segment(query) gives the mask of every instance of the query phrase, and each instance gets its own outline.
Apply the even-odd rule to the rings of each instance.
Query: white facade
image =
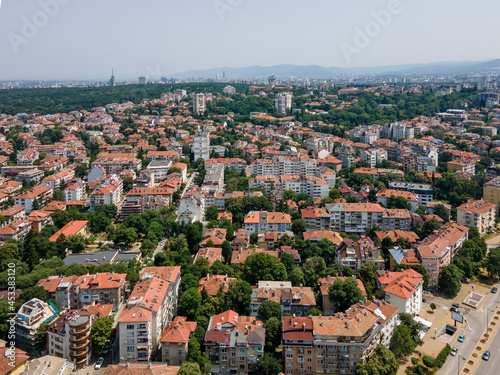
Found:
[[[193,149],[194,157],[195,162],[201,157],[204,161],[209,160],[210,156],[210,145],[209,132],[205,132],[200,130],[198,130],[194,137]]]
[[[195,94],[193,97],[193,112],[197,114],[204,113],[206,109],[206,100],[205,95],[200,93],[201,94]]]
[[[282,92],[284,93],[279,93],[276,95],[275,106],[278,113],[282,114],[286,114],[291,110],[292,104],[292,93],[288,92]]]

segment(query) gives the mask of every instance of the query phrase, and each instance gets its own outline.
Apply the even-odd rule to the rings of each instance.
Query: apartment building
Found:
[[[290,92],[281,92],[283,93],[278,93],[276,94],[275,103],[275,107],[277,112],[281,114],[286,114],[290,112],[292,105],[292,100],[293,94]]]
[[[336,179],[336,174],[335,170],[325,166],[319,166],[317,170],[316,176],[327,181],[330,189],[335,187]]]
[[[180,156],[179,152],[173,151],[152,151],[152,150],[147,153],[146,159],[152,162],[155,161],[172,161],[172,160],[180,158]]]
[[[170,365],[180,365],[188,360],[188,347],[190,338],[192,337],[197,326],[197,322],[187,321],[187,317],[176,316],[172,322],[167,323],[167,326],[161,338],[161,354],[162,362],[166,362]]]
[[[416,249],[416,255],[423,266],[428,272],[430,279],[429,286],[438,286],[439,277],[442,267],[449,265],[452,261],[458,250],[462,245],[464,241],[468,239],[468,228],[456,223],[448,223],[440,228],[439,232],[426,238]]]
[[[411,170],[418,172],[436,172],[436,166],[433,159],[428,157],[422,156],[418,156],[408,155],[404,157],[404,172],[406,173]]]
[[[257,233],[273,231],[276,232],[283,232],[291,230],[291,216],[280,212],[252,211],[245,217],[244,222],[244,228],[250,233]]]
[[[17,156],[17,164],[20,165],[33,165],[35,161],[39,158],[39,152],[35,149],[31,148],[27,148],[27,149],[20,151],[18,151]]]
[[[356,365],[366,363],[377,345],[381,343],[386,344],[385,338],[391,336],[396,324],[398,308],[384,301],[362,301],[345,312],[330,316],[292,317],[282,317],[284,369],[285,375],[316,374],[356,374]]]
[[[4,217],[6,222],[10,222],[20,220],[22,220],[26,218],[26,212],[24,207],[17,206],[13,206],[1,211],[0,212],[0,216]]]
[[[383,138],[388,138],[392,140],[405,139],[414,138],[414,127],[406,123],[402,122],[397,122],[393,123],[384,125],[381,131],[380,136]]]
[[[336,253],[336,262],[342,266],[351,268],[355,271],[360,270],[362,265],[366,263],[372,263],[376,265],[378,269],[384,269],[384,261],[379,248],[369,237],[361,236],[360,241],[354,241],[348,238],[344,238],[342,242],[337,246]]]
[[[47,294],[47,298],[56,300],[60,309],[78,309],[95,303],[117,305],[123,303],[124,299],[126,284],[126,274],[112,273],[100,273],[87,275],[66,277],[62,276],[49,276],[48,278],[39,280],[36,286],[44,288]]]
[[[320,208],[309,207],[305,209],[301,209],[301,213],[302,217],[306,222],[308,231],[319,231],[330,230],[331,226],[331,216],[324,208]]]
[[[48,176],[42,180],[42,185],[47,185],[53,187],[54,189],[58,189],[61,185],[65,185],[69,180],[75,177],[75,173],[73,169],[67,168],[65,168],[58,172],[49,176]]]
[[[172,196],[174,192],[174,189],[167,187],[154,187],[152,188],[134,188],[130,190],[127,194],[127,201],[132,202],[144,202],[145,199],[159,197],[161,198],[165,205],[169,205],[172,199]]]
[[[194,160],[196,161],[200,158],[206,161],[210,159],[210,136],[209,132],[206,132],[199,129],[196,133],[194,137],[194,141],[192,151],[194,154]]]
[[[457,223],[470,228],[473,227],[477,229],[481,235],[495,228],[495,220],[497,213],[497,206],[484,200],[477,200],[475,201],[470,201],[461,205],[462,206],[457,207]]]
[[[258,375],[257,363],[262,357],[264,352],[265,338],[265,329],[262,322],[253,317],[241,316],[234,311],[229,310],[210,318],[204,341],[207,355],[213,365],[211,370],[212,374],[243,374]]]
[[[388,206],[388,202],[391,197],[397,198],[398,197],[402,197],[406,199],[411,205],[413,211],[415,212],[418,208],[420,200],[416,194],[406,191],[397,190],[391,189],[384,190],[380,190],[377,194],[377,203],[382,204],[386,207]]]
[[[203,247],[205,248],[200,248],[196,254],[193,261],[193,265],[194,263],[195,265],[198,260],[203,259],[207,260],[210,268],[213,265],[215,261],[219,261],[222,262],[222,250],[221,248],[209,247]]]
[[[204,94],[203,93],[193,94],[193,112],[196,114],[201,114],[205,112],[206,108],[206,99]],[[197,158],[194,159],[197,160]]]
[[[115,175],[120,175],[121,172],[125,170],[140,170],[142,165],[141,160],[137,158],[135,153],[111,153],[103,152],[98,155],[96,160],[90,165],[93,167],[98,166],[108,175],[117,174]]]
[[[419,314],[422,308],[423,286],[423,276],[412,269],[408,269],[401,272],[394,272],[382,270],[377,271],[378,285],[384,292],[386,301],[399,308],[399,312],[403,312],[415,316]]]
[[[179,206],[177,210],[177,220],[185,223],[199,221],[203,221],[205,214],[205,208],[206,208],[204,195],[198,190],[192,189],[191,191],[187,192],[181,200]]]
[[[475,172],[475,162],[472,160],[452,160],[447,163],[447,167],[448,173],[464,172],[474,176]]]
[[[241,172],[246,170],[247,164],[245,160],[244,159],[234,158],[219,158],[215,159],[210,159],[205,161],[205,167],[207,170],[218,164],[222,164],[225,168],[232,168],[237,170],[237,171],[241,173]]]
[[[413,218],[412,214],[408,210],[402,209],[386,209],[382,216],[380,227],[382,231],[399,230],[403,231],[407,231],[411,229]]]
[[[331,229],[338,232],[353,233],[357,233],[364,234],[367,229],[371,228],[375,225],[380,226],[382,217],[385,210],[378,204],[372,203],[334,203],[324,205],[331,216]]]
[[[72,201],[79,201],[83,200],[86,196],[86,190],[85,183],[81,180],[78,179],[68,183],[68,185],[63,191],[65,202]]]
[[[251,174],[254,174],[258,176],[293,176],[297,175],[302,176],[315,176],[317,171],[317,162],[315,159],[311,159],[304,157],[287,157],[283,156],[272,160],[262,159],[258,159],[252,162],[251,166]]]
[[[224,187],[224,164],[217,164],[212,166],[207,170],[203,184],[203,189],[211,190],[217,192],[221,192]]]
[[[177,302],[181,280],[180,267],[146,267],[140,277],[126,304],[126,308],[121,312],[118,318],[118,325],[119,347],[120,357],[127,361],[136,362],[151,361],[152,356],[156,354],[160,348],[161,334],[169,321],[173,320],[177,310]]]
[[[426,157],[432,159],[435,167],[439,166],[438,165],[438,147],[435,143],[422,139],[418,139],[410,137],[405,139],[401,142],[401,145],[409,147],[413,156],[422,157]]]
[[[336,279],[341,279],[339,280],[345,281],[347,277],[343,277],[337,276],[338,277],[328,275],[326,278],[319,278],[318,283],[322,300],[322,311],[327,315],[332,315],[335,313],[335,309],[332,303],[329,298],[329,288],[331,284],[333,284]],[[354,276],[352,278],[356,280],[358,287],[362,292],[363,296],[367,295],[365,288],[362,281]]]
[[[42,323],[48,321],[57,315],[57,309],[54,304],[49,304],[37,298],[33,298],[21,306],[15,317],[15,325],[16,347],[25,350],[30,353],[34,353],[36,336],[39,328]]]
[[[495,204],[496,206],[500,206],[500,177],[496,177],[483,185],[483,199],[488,202]]]
[[[433,201],[433,189],[430,184],[416,183],[412,183],[397,181],[389,181],[389,188],[391,189],[398,190],[410,192],[416,194],[419,198],[419,205],[423,206],[427,206],[427,203]]]
[[[45,204],[52,196],[54,189],[52,186],[48,186],[38,185],[31,189],[27,190],[20,194],[16,196],[14,200],[16,206],[24,207],[27,214],[31,213],[34,209],[34,205],[36,205],[35,200],[37,200],[39,206]]]
[[[56,242],[59,236],[63,235],[65,238],[69,236],[76,235],[81,235],[86,236],[87,232],[88,224],[88,220],[82,220],[80,221],[71,221],[62,228],[52,235],[48,240],[52,242]]]
[[[122,179],[115,174],[113,174],[101,181],[95,181],[94,185],[94,189],[91,194],[90,199],[90,209],[93,210],[98,206],[110,204],[114,204],[120,207],[121,203],[123,194],[123,184]]]
[[[271,176],[258,176],[249,180],[249,188],[257,188],[264,186],[267,194],[269,194],[273,189],[291,190],[297,193],[306,193],[313,199],[321,199],[327,197],[329,193],[329,182],[323,178],[311,176],[287,175],[283,175],[279,177]]]
[[[146,171],[153,173],[154,178],[153,180],[153,184],[165,181],[168,177],[169,173],[173,166],[173,161],[168,161],[157,160],[150,162],[146,169]]]
[[[235,278],[229,278],[227,274],[225,275],[208,275],[205,277],[201,277],[199,285],[198,290],[201,294],[204,288],[208,294],[212,296],[216,296],[221,289],[224,294],[228,292],[230,282],[238,280]]]
[[[251,311],[250,316],[257,316],[260,305],[266,301],[272,301],[277,303],[280,305],[283,315],[288,315],[307,316],[312,308],[316,307],[316,303],[314,293],[310,287],[293,287],[290,281],[259,281],[257,287],[253,289],[250,305]]]
[[[75,310],[67,310],[49,323],[47,327],[47,354],[66,359],[77,369],[81,369],[89,364],[91,355],[91,329],[93,324],[97,318],[104,317],[111,313],[112,305],[105,306],[93,306],[89,309]]]

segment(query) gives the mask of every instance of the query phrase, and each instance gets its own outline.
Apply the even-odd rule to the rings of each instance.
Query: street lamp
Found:
[[[460,375],[460,358],[464,360],[465,362],[466,358],[463,357],[458,354],[457,355],[458,366],[457,369],[457,374]]]
[[[494,313],[495,313],[495,310],[490,309],[486,308],[487,319],[486,320],[486,335],[488,332],[489,317],[489,313],[488,312],[490,311]]]

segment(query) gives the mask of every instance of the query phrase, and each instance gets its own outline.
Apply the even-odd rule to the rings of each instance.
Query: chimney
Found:
[[[304,322],[302,325],[303,331],[307,330],[306,329],[306,325]]]

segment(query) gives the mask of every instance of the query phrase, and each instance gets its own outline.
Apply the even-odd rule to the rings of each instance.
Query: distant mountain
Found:
[[[222,78],[224,71],[226,77],[231,79],[254,78],[259,77],[266,78],[275,73],[277,77],[318,78],[325,78],[344,75],[430,75],[453,74],[500,72],[500,59],[479,62],[477,61],[443,62],[424,64],[411,64],[390,66],[345,68],[335,67],[325,67],[317,65],[308,65],[304,66],[287,64],[270,66],[262,66],[258,65],[236,68],[228,67],[200,70],[194,70],[172,74],[168,78],[188,79],[189,78],[216,78],[217,75]]]

